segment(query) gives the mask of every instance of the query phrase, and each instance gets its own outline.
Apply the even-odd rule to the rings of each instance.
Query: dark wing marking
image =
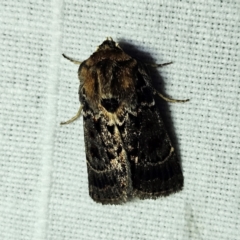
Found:
[[[113,204],[120,203],[127,200],[127,196],[130,191],[131,185],[129,163],[127,160],[127,155],[123,146],[119,131],[115,124],[110,127],[109,122],[100,110],[101,118],[93,114],[92,110],[88,108],[87,104],[85,104],[83,109],[84,121],[84,127],[85,143],[87,163],[89,186],[89,195],[96,201],[105,204]]]
[[[181,190],[183,186],[183,177],[180,165],[163,124],[159,111],[155,104],[153,88],[152,88],[150,79],[144,68],[140,66],[137,76],[137,84],[136,89],[137,93],[137,107],[136,105],[137,116],[135,117],[130,114],[125,124],[125,136],[123,140],[128,153],[128,157],[131,164],[132,182],[134,193],[141,198],[155,198],[161,196],[166,196],[174,192]]]

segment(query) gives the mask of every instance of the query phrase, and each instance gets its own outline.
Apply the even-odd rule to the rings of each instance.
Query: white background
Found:
[[[42,239],[87,239],[109,240],[122,239],[146,240],[159,239],[201,239],[214,240],[239,239],[240,217],[240,76],[240,56],[239,52],[240,32],[239,14],[240,10],[240,1],[152,1],[148,0],[142,1],[76,1],[71,0],[35,1],[2,0],[0,4],[0,52],[0,111],[0,239],[33,240]],[[190,98],[190,102],[183,104],[174,104],[162,103],[162,115],[182,164],[185,180],[185,186],[183,191],[165,198],[154,200],[135,200],[119,206],[103,206],[92,201],[88,194],[88,188],[83,135],[82,119],[66,126],[59,126],[60,122],[68,119],[76,113],[79,107],[78,92],[77,66],[62,58],[62,52],[81,61],[89,57],[99,44],[109,35],[126,50],[146,62],[153,61],[160,63],[174,61],[172,65],[154,71],[154,81],[158,83],[162,92],[171,97],[179,99]]]

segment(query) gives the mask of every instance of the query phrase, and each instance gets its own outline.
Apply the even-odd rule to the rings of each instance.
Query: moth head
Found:
[[[107,38],[102,44],[98,46],[97,51],[108,50],[108,49],[112,49],[116,48],[121,49],[118,44],[119,43],[117,43],[114,41],[113,40],[111,37],[107,37]]]

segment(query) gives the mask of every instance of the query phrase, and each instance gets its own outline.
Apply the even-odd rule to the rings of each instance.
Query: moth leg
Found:
[[[80,65],[81,63],[81,62],[73,59],[69,57],[64,54],[62,54],[62,56],[75,64],[76,64]]]
[[[166,97],[160,93],[159,92],[155,92],[155,94],[157,93],[162,99],[168,102],[175,103],[177,103],[175,102],[181,103],[189,101],[189,99],[183,100],[179,100],[173,99]],[[158,64],[154,64],[154,63],[150,64],[146,64],[152,67],[164,67],[164,66],[172,64],[174,62],[167,62],[169,63]]]
[[[165,96],[158,92],[155,92],[155,94],[157,94],[164,100],[168,102],[174,103],[178,103],[176,102],[181,103],[189,101],[189,99],[182,100],[172,99]]]
[[[81,116],[81,112],[83,108],[83,106],[82,104],[79,108],[79,109],[76,115],[67,121],[65,122],[61,122],[60,125],[63,125],[68,124],[73,122]]]

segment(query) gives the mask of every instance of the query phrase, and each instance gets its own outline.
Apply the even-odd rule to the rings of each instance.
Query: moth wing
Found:
[[[131,186],[129,176],[129,164],[125,150],[124,150],[118,129],[115,125],[109,126],[107,121],[104,117],[104,113],[101,117],[95,115],[92,110],[85,105],[83,109],[84,121],[84,128],[85,144],[87,163],[89,187],[89,195],[96,201],[105,204],[114,204],[126,201],[128,193]]]
[[[137,84],[136,88],[137,100],[137,104],[136,108],[137,114],[136,118],[129,114],[128,122],[126,122],[126,131],[127,136],[125,139],[125,145],[128,150],[128,154],[131,167],[132,179],[132,184],[134,193],[141,198],[155,198],[161,196],[166,196],[174,192],[181,190],[183,186],[183,176],[180,164],[162,121],[159,110],[155,103],[154,96],[154,91],[151,84],[151,80],[144,68],[140,66],[137,76]]]

